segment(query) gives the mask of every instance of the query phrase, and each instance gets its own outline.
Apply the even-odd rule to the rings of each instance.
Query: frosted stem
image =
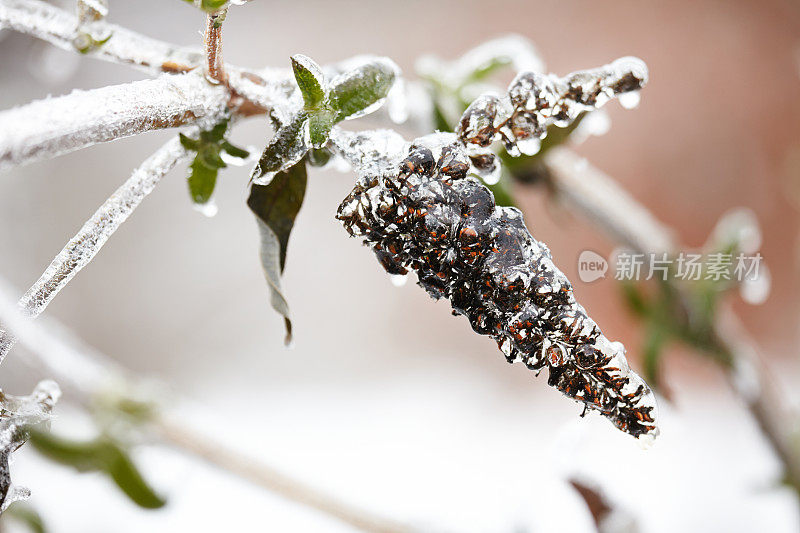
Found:
[[[641,253],[674,253],[678,248],[671,229],[665,226],[607,175],[567,149],[561,148],[551,150],[546,159],[547,179],[559,197],[571,204],[575,212],[586,217],[613,239],[624,244]],[[729,363],[722,363],[723,358],[717,358],[731,388],[746,406],[783,465],[787,482],[800,492],[800,449],[797,438],[797,413],[791,408],[768,366],[758,354],[744,327],[729,305],[723,305],[718,311],[714,327],[715,348]],[[692,305],[685,288],[679,284],[672,284],[679,297],[687,314]]]
[[[217,83],[225,83],[227,77],[225,73],[222,57],[222,23],[225,13],[209,13],[206,18],[206,25],[204,39],[206,58],[205,72],[207,77],[211,80]]]
[[[162,419],[157,422],[157,430],[161,440],[195,456],[225,471],[277,494],[287,499],[311,508],[333,517],[361,531],[377,533],[396,533],[413,531],[410,527],[383,517],[376,516],[365,510],[354,507],[334,496],[321,491],[289,476],[266,464],[260,463],[237,452],[228,449],[174,420]]]
[[[180,144],[179,139],[176,137],[167,143],[144,162],[119,189],[117,189],[84,225],[55,258],[43,274],[18,302],[22,313],[31,318],[38,316],[52,300],[72,279],[77,273],[93,259],[108,239],[152,190],[164,175],[180,162],[189,159],[189,155]],[[0,363],[16,341],[14,336],[0,329]]]
[[[101,143],[153,130],[180,126],[193,123],[202,118],[223,114],[230,96],[224,87],[211,85],[200,75],[191,73],[182,75],[163,74],[158,78],[86,91],[75,90],[70,95],[35,101],[26,105],[0,112],[0,170],[67,153]]]
[[[555,188],[559,198],[566,200],[580,213],[607,232],[616,241],[624,244],[641,253],[661,252],[665,251],[672,252],[677,248],[673,238],[673,232],[654,217],[644,206],[639,203],[610,177],[592,165],[588,161],[566,148],[558,148],[550,151],[547,158],[548,180]]]
[[[62,383],[68,385],[66,398],[86,407],[112,387],[118,393],[127,391],[152,390],[152,384],[118,365],[110,357],[95,350],[63,328],[57,332],[55,322],[37,323],[24,318],[14,304],[11,295],[14,289],[0,276],[0,320],[10,327],[35,358],[32,362]],[[159,416],[154,422],[157,437],[162,442],[256,485],[342,521],[360,530],[374,532],[401,532],[411,530],[403,525],[342,502],[337,498],[299,481],[256,459],[242,455],[185,426],[182,421],[174,417]]]
[[[88,55],[106,61],[131,65],[150,72],[185,72],[203,63],[203,55],[198,51],[184,48],[144,36],[116,25],[99,21],[92,24],[92,28],[100,33],[112,36],[108,41],[89,52]],[[0,0],[0,27],[7,27],[43,40],[65,50],[76,51],[75,39],[79,21],[76,16],[47,3],[37,0]]]

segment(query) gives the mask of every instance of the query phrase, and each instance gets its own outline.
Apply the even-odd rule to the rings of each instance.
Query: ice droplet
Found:
[[[2,513],[12,504],[19,501],[24,501],[30,499],[31,493],[29,488],[12,485],[9,490],[3,503],[0,507],[0,513]]]
[[[406,89],[406,84],[402,78],[398,78],[393,85],[388,94],[386,100],[387,111],[391,121],[396,124],[401,124],[406,122],[409,117],[409,110]]]
[[[516,146],[519,151],[523,154],[529,156],[535,155],[540,151],[541,147],[541,142],[539,138],[533,136],[526,139],[521,139],[516,142]]]
[[[742,207],[728,210],[719,220],[712,233],[712,248],[724,248],[734,244],[740,251],[746,254],[752,254],[760,249],[762,241],[762,235],[755,212],[749,208]]]
[[[769,269],[764,263],[759,264],[759,272],[757,278],[745,278],[741,283],[739,287],[740,295],[745,302],[752,305],[761,305],[767,300],[771,291],[771,275]]]
[[[255,149],[252,147],[248,147],[254,150],[248,150],[251,155],[246,158],[241,158],[231,155],[222,149],[219,154],[221,158],[227,165],[231,166],[240,167],[245,165],[249,163],[253,158],[253,154]]]
[[[390,280],[392,284],[396,287],[401,287],[407,284],[408,278],[408,274],[397,274],[395,275],[390,275]]]
[[[218,212],[218,207],[213,199],[207,202],[202,204],[198,203],[194,203],[193,206],[194,210],[209,218],[214,217]]]
[[[578,144],[582,143],[591,136],[601,136],[606,134],[611,128],[611,120],[608,114],[604,109],[600,109],[587,113],[569,139]]]
[[[623,93],[618,96],[618,99],[621,106],[626,109],[632,109],[637,108],[639,104],[641,99],[639,91],[631,91],[633,92]]]
[[[492,171],[486,174],[481,176],[484,182],[488,185],[496,185],[500,180],[502,172],[500,165],[494,167]]]

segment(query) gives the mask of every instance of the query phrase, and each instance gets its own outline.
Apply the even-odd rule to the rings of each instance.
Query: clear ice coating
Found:
[[[79,12],[80,17],[45,2],[37,0],[0,0],[0,27],[6,27],[35,36],[65,50],[74,51],[74,40],[78,29],[84,24],[91,24],[91,35],[97,40],[102,40],[111,35],[109,40],[91,51],[92,56],[100,59],[133,65],[149,72],[172,71],[185,71],[187,67],[200,65],[204,56],[199,50],[189,49],[146,37],[126,29],[95,18],[92,14],[92,6],[99,8],[101,13],[104,1],[92,0],[83,0],[79,3],[90,9]]]
[[[19,301],[19,306],[22,313],[29,317],[38,316],[62,288],[67,285],[76,274],[93,259],[108,239],[152,190],[164,175],[180,162],[189,160],[190,156],[180,143],[179,138],[175,137],[158,150],[133,172],[130,178],[111,195],[53,260],[44,273]],[[16,341],[11,334],[0,329],[0,363]]]
[[[566,127],[582,113],[599,108],[615,97],[629,96],[626,105],[631,105],[648,78],[647,66],[640,59],[632,57],[624,57],[602,67],[572,73],[562,78],[533,71],[520,72],[509,86],[506,95],[485,94],[476,99],[463,114],[457,130],[460,139],[465,143],[486,151],[493,141],[501,141],[510,155],[535,154],[539,148],[539,141],[546,136],[548,125]]]
[[[623,344],[609,341],[574,298],[570,282],[553,263],[548,247],[531,236],[523,221],[522,213],[513,207],[496,207],[492,193],[479,180],[468,176],[472,164],[465,144],[454,134],[438,133],[414,140],[392,172],[387,172],[385,152],[377,150],[380,163],[364,162],[374,150],[365,136],[351,135],[342,148],[362,176],[340,206],[336,216],[352,236],[362,237],[389,275],[400,276],[414,270],[419,284],[434,298],[448,298],[455,313],[465,315],[476,332],[493,338],[509,362],[522,362],[534,371],[549,369],[548,383],[569,397],[609,418],[620,430],[647,439],[657,435],[655,398],[647,384],[628,367]]]
[[[229,99],[226,88],[210,86],[198,72],[178,75],[165,74],[157,78],[85,91],[76,90],[68,95],[38,100],[25,105],[0,112],[0,170],[67,153],[97,144],[153,130],[200,122],[204,119],[212,120],[223,115]]]
[[[0,513],[6,510],[11,503],[29,498],[30,490],[12,485],[9,464],[10,455],[27,441],[27,427],[49,420],[51,412],[61,393],[57,384],[49,379],[39,383],[30,396],[17,396],[5,395],[0,390]]]

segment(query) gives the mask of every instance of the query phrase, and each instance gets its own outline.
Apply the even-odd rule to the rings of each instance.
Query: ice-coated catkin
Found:
[[[453,134],[436,134],[415,140],[395,174],[363,176],[340,206],[337,216],[351,235],[360,237],[373,249],[383,267],[392,275],[416,271],[419,283],[433,298],[448,298],[455,313],[465,315],[476,332],[493,337],[509,362],[522,362],[533,370],[549,369],[548,383],[566,395],[609,418],[620,429],[636,437],[657,435],[654,396],[642,379],[628,368],[622,344],[608,340],[574,297],[570,282],[554,264],[547,246],[531,237],[519,209],[495,206],[493,194],[478,180],[468,176],[470,161],[464,143]]]

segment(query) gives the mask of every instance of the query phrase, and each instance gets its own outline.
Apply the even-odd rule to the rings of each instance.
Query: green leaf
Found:
[[[510,56],[506,55],[499,55],[493,57],[472,71],[464,81],[463,86],[481,81],[485,79],[503,68],[512,65],[512,60]]]
[[[223,119],[208,130],[200,131],[198,139],[194,139],[182,133],[179,134],[180,143],[186,149],[197,153],[194,160],[190,166],[190,172],[188,178],[188,185],[192,201],[199,204],[205,204],[211,199],[216,183],[218,175],[218,169],[228,167],[219,153],[223,150],[234,157],[245,158],[249,156],[249,152],[233,145],[224,138],[229,124],[229,119]]]
[[[186,150],[193,151],[197,151],[200,146],[200,141],[189,137],[182,133],[179,133],[179,139],[181,144]]]
[[[135,503],[141,507],[152,509],[162,507],[166,503],[146,482],[124,449],[110,438],[102,436],[88,441],[78,441],[57,437],[51,433],[33,428],[30,433],[30,441],[33,447],[43,455],[58,463],[74,468],[80,472],[99,471],[104,473]]]
[[[664,388],[661,382],[660,365],[661,356],[664,347],[669,337],[669,332],[656,321],[652,321],[648,329],[644,347],[642,351],[643,355],[644,376],[646,381],[654,388],[663,391]]]
[[[489,184],[483,183],[492,191],[497,206],[516,207],[508,178],[505,175],[505,171],[498,182],[493,184]]]
[[[193,5],[207,12],[212,13],[216,12],[226,7],[228,3],[228,0],[184,0],[185,2]]]
[[[258,163],[251,173],[251,179],[257,179],[267,174],[276,173],[288,169],[298,163],[306,154],[309,148],[306,140],[309,135],[309,122],[307,113],[301,112],[292,121],[280,127],[272,140],[265,149]]]
[[[198,155],[190,166],[191,171],[188,180],[188,184],[192,201],[198,204],[205,204],[210,200],[216,185],[218,174],[218,169],[209,167],[203,162],[201,157]]]
[[[323,102],[325,98],[324,78],[320,68],[315,62],[303,54],[298,54],[291,57],[291,61],[294,74],[297,83],[303,97],[306,109],[313,109]]]
[[[220,158],[220,147],[215,144],[206,144],[200,148],[198,152],[198,157],[205,166],[214,169],[224,168],[228,165]]]
[[[127,454],[119,447],[110,442],[105,451],[107,464],[105,470],[120,489],[135,503],[142,508],[153,509],[162,507],[167,503],[148,484]]]
[[[623,279],[620,283],[622,289],[624,301],[628,304],[629,309],[638,316],[643,317],[650,313],[650,305],[646,300],[643,294],[635,283]]]
[[[336,116],[334,110],[322,109],[314,112],[309,115],[309,134],[312,145],[316,148],[321,148],[327,141]]]
[[[306,165],[304,160],[285,171],[277,173],[268,185],[252,185],[247,204],[256,217],[261,237],[261,249],[260,253],[262,265],[271,294],[271,305],[284,319],[287,333],[286,342],[291,342],[292,328],[289,307],[281,288],[281,275],[284,268],[289,237],[297,215],[303,203],[307,180]]]
[[[11,504],[2,516],[11,518],[24,524],[28,530],[34,533],[46,533],[46,528],[43,520],[40,514],[30,505],[23,502],[18,501]],[[4,532],[6,527],[2,527]]]
[[[354,118],[364,112],[368,112],[370,107],[385,98],[394,83],[396,76],[396,68],[389,60],[376,59],[335,78],[331,83],[330,96],[329,95],[331,106],[337,111],[336,122],[349,118]]]
[[[237,147],[229,142],[224,140],[221,144],[221,148],[227,153],[232,156],[241,159],[246,159],[250,155],[248,151],[244,149]]]

